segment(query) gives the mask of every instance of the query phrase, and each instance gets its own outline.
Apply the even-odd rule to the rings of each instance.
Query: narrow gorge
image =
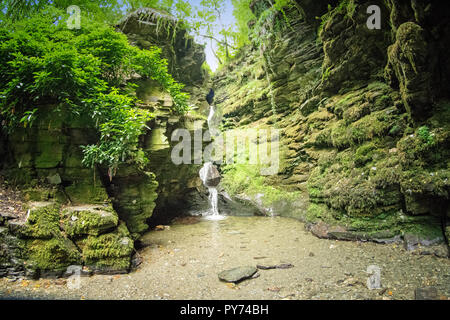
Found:
[[[81,29],[70,30],[50,21],[66,13],[55,8],[8,25],[0,25],[0,98],[2,130],[0,134],[0,298],[5,299],[317,299],[450,299],[450,168],[450,4],[443,1],[389,0],[289,1],[254,0],[232,2],[244,4],[253,17],[246,24],[248,40],[211,71],[206,62],[205,47],[177,17],[160,8],[133,8],[110,28],[81,20]],[[371,287],[367,281],[375,265],[381,272],[381,285]],[[71,288],[74,273],[80,276],[78,287]]]

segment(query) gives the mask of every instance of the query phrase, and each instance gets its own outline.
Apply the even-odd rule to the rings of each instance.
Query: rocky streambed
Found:
[[[142,261],[138,268],[129,274],[115,275],[96,275],[88,277],[81,277],[78,288],[74,288],[71,279],[10,280],[6,278],[0,279],[0,299],[18,298],[85,299],[394,299],[414,299],[416,294],[430,296],[435,299],[448,299],[450,295],[450,260],[434,256],[405,251],[400,244],[379,244],[368,242],[354,242],[319,239],[306,230],[303,223],[293,219],[278,217],[228,217],[220,221],[211,221],[194,218],[179,221],[169,226],[147,233],[142,239],[143,247],[138,251]],[[254,267],[258,270],[247,279],[234,284],[219,280],[218,273],[237,267]],[[380,288],[371,290],[367,288],[368,266],[379,266],[381,284]]]

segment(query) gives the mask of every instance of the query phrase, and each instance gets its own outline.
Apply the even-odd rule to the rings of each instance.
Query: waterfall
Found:
[[[204,186],[208,188],[209,196],[209,200],[211,209],[207,214],[208,219],[217,220],[223,219],[224,217],[220,215],[218,207],[218,192],[217,188],[216,188],[220,181],[220,175],[216,167],[212,162],[209,161],[204,163],[203,167],[200,169],[199,174],[200,178],[203,182]],[[217,124],[215,122],[215,112],[214,107],[215,106],[211,105],[209,114],[207,120],[209,130],[212,137],[217,136],[218,132]]]
[[[206,187],[208,188],[209,194],[209,200],[211,208],[211,214],[214,216],[219,216],[218,205],[218,192],[216,186],[212,186],[211,184],[211,180],[213,179],[217,179],[216,177],[212,177],[217,170],[211,162],[206,162],[201,169],[199,173],[200,178],[205,186]]]

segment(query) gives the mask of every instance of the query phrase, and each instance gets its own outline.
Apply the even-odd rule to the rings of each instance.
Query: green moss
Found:
[[[260,175],[260,167],[256,165],[251,165],[238,164],[234,165],[228,165],[223,168],[223,172],[221,184],[230,195],[244,194],[251,196],[255,196],[259,194],[263,195],[261,199],[264,206],[271,207],[282,201],[291,202],[298,198],[300,192],[292,191],[287,191],[275,186],[278,183],[270,184],[268,178]]]
[[[321,17],[321,22],[318,29],[318,34],[321,39],[323,31],[327,28],[327,24],[331,22],[336,15],[341,14],[343,14],[349,18],[352,19],[355,13],[356,9],[356,4],[354,0],[341,0],[338,5],[334,8],[333,9],[329,3],[328,8],[328,12]]]
[[[31,238],[48,239],[54,237],[59,236],[60,232],[59,227],[59,216],[60,204],[56,203],[48,202],[33,202],[28,205],[29,215],[28,219],[25,225],[19,230],[18,230],[21,237]]]
[[[368,162],[372,160],[373,152],[376,148],[375,143],[373,142],[368,142],[357,148],[354,159],[355,165],[360,167],[364,165]]]
[[[82,235],[98,235],[115,227],[118,223],[118,217],[117,215],[111,206],[106,207],[104,206],[83,206],[81,207],[71,207],[65,208],[62,212],[63,217],[62,222],[63,227],[67,235],[72,238],[81,236]]]
[[[336,223],[336,221],[333,217],[332,210],[326,205],[324,204],[312,203],[308,206],[307,212],[305,217],[305,221],[311,223],[320,222],[318,221],[323,221],[327,223]]]
[[[386,239],[407,234],[412,234],[416,235],[421,239],[433,240],[438,239],[442,239],[442,233],[440,227],[439,220],[429,216],[425,216],[413,217],[404,215],[400,210],[386,210],[376,215],[369,217],[352,217],[347,215],[342,212],[337,211],[323,204],[316,204],[312,203],[308,208],[306,217],[308,222],[314,223],[319,221],[323,221],[330,225],[339,225],[345,228],[350,232],[349,237],[369,240],[380,239]]]
[[[96,268],[108,267],[120,269],[128,269],[130,265],[130,258],[134,248],[132,239],[130,238],[130,234],[125,224],[124,223],[120,223],[116,231],[101,235],[96,237],[94,236],[89,236],[77,243],[82,250],[82,257],[86,265]]]
[[[81,256],[74,244],[70,240],[58,237],[47,240],[29,240],[28,251],[29,256],[27,263],[32,269],[47,270],[65,270],[70,265],[77,264],[81,264]]]
[[[38,155],[35,157],[34,162],[35,167],[41,169],[50,168],[54,168],[62,163],[63,155],[63,144],[59,144],[59,140],[49,142],[45,141],[37,140],[37,149]]]
[[[332,143],[336,148],[341,149],[351,146],[356,145],[374,138],[383,136],[388,133],[394,124],[398,119],[396,115],[391,112],[385,110],[374,112],[348,125],[345,120],[341,120],[331,126],[331,139]]]
[[[26,201],[54,201],[62,203],[66,203],[67,199],[64,194],[60,189],[56,187],[52,188],[46,188],[38,186],[37,187],[29,188],[20,191]]]
[[[426,126],[422,126],[417,130],[417,134],[419,137],[425,144],[430,145],[434,144],[434,139],[432,134],[430,134],[430,131],[428,127]]]
[[[65,192],[73,204],[101,204],[108,200],[108,195],[103,185],[98,171],[82,167],[74,167],[76,168],[65,167],[63,171],[60,174],[62,180],[66,182],[64,189]]]

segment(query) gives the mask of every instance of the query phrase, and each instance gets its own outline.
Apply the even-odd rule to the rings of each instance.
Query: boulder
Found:
[[[84,205],[78,206],[67,207],[62,210],[62,227],[70,238],[85,235],[93,235],[95,236],[106,232],[117,226],[118,222],[118,217],[114,210],[110,206],[92,205]]]
[[[237,267],[232,269],[226,270],[223,271],[218,274],[219,279],[223,281],[236,283],[243,280],[247,279],[251,277],[257,272],[257,268],[256,268],[252,266],[240,266],[242,267]]]
[[[206,187],[216,187],[220,182],[221,178],[220,174],[215,165],[214,165],[210,162],[208,162],[204,164],[204,166],[200,169],[199,173],[200,177]]]

